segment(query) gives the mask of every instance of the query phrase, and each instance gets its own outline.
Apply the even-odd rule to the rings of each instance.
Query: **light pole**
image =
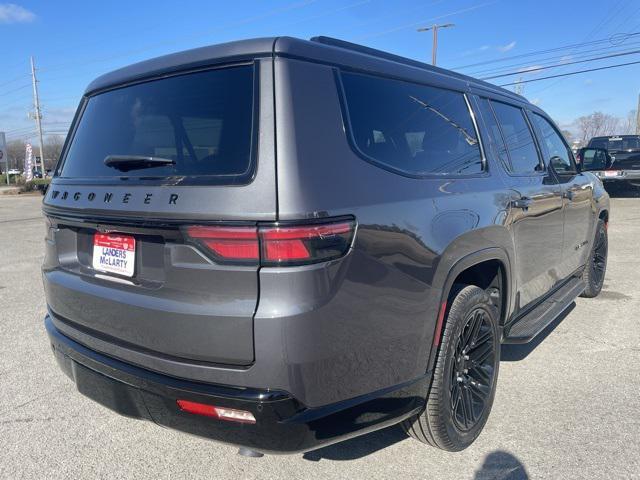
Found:
[[[456,26],[452,22],[447,24],[435,24],[431,26],[427,27],[418,28],[417,31],[420,32],[425,32],[431,30],[433,31],[433,36],[432,59],[432,65],[436,65],[437,50],[438,32],[439,28],[447,28]]]

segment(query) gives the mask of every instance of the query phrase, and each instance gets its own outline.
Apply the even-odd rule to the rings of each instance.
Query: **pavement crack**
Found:
[[[0,416],[1,416],[11,411],[20,409],[21,408],[53,394],[58,392],[62,390],[61,387],[42,394],[35,397],[27,401],[15,406],[11,407],[0,412]]]

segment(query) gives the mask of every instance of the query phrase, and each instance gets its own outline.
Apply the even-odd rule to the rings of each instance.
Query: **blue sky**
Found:
[[[640,3],[636,0],[585,1],[433,0],[294,0],[264,1],[249,0],[225,1],[137,1],[81,2],[21,1],[6,4],[0,0],[0,43],[3,47],[0,66],[0,131],[6,131],[8,139],[31,137],[33,124],[26,116],[32,105],[28,56],[33,55],[37,64],[45,131],[50,133],[65,132],[85,86],[98,75],[133,62],[168,53],[204,45],[257,36],[288,35],[306,38],[316,35],[333,36],[428,62],[431,54],[431,33],[416,33],[417,27],[434,23],[454,22],[457,27],[441,31],[438,54],[438,65],[478,76],[488,75],[488,70],[506,69],[512,71],[554,62],[568,62],[613,51],[640,49],[640,36],[628,38],[622,34],[640,31]],[[598,110],[622,117],[635,108],[640,87],[639,64],[630,66],[526,84],[523,94],[546,110],[564,127],[577,117]],[[574,65],[521,75],[526,79],[619,63],[640,60],[640,53],[602,61]],[[608,38],[612,40],[588,47],[563,49],[543,55],[508,59],[512,56]],[[460,69],[466,65],[497,59],[505,61]],[[603,49],[587,55],[584,48]],[[512,77],[493,81],[506,84]]]

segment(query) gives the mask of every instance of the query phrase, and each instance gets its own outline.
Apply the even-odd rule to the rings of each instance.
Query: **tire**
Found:
[[[403,427],[410,436],[426,444],[448,451],[460,451],[471,445],[481,432],[488,418],[494,399],[500,361],[500,340],[498,322],[499,315],[488,294],[478,286],[455,285],[440,344],[431,386],[427,398],[425,411],[403,422]],[[466,361],[463,350],[464,345],[471,346]],[[483,360],[479,367],[474,360]],[[463,409],[470,404],[473,410]],[[482,392],[484,397],[481,403],[479,396]],[[473,329],[479,324],[478,331]]]
[[[608,238],[606,225],[602,219],[599,219],[596,228],[593,244],[587,260],[587,263],[583,272],[582,278],[586,286],[584,292],[579,296],[589,298],[594,298],[599,294],[603,286],[606,270],[608,250]]]

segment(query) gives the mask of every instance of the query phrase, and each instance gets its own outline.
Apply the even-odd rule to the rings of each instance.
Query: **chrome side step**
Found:
[[[527,343],[531,341],[560,315],[584,290],[586,286],[581,278],[573,278],[556,291],[532,310],[506,327],[504,337],[503,343],[512,344]]]

